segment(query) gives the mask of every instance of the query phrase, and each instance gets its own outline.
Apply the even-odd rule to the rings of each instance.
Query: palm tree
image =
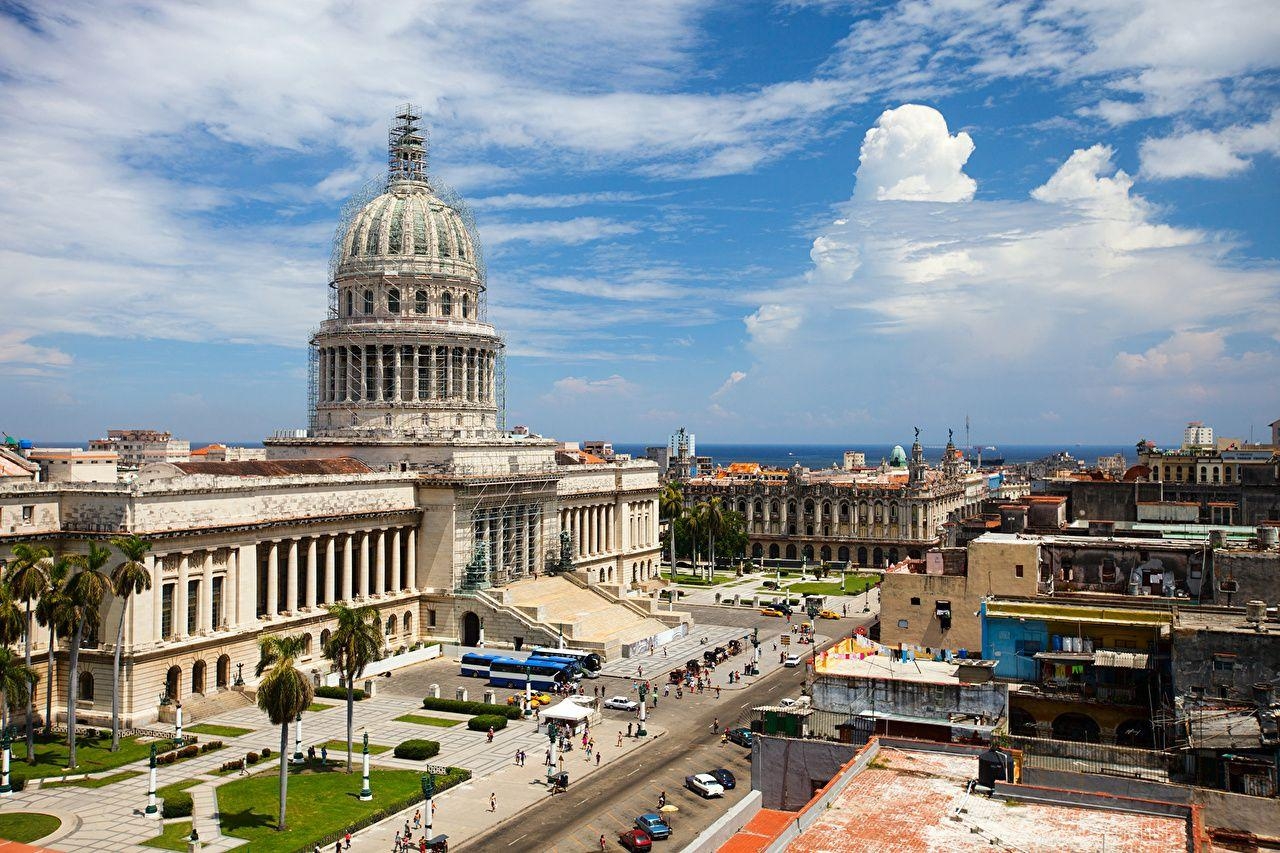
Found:
[[[87,555],[77,555],[76,563],[80,570],[67,583],[67,597],[75,627],[70,648],[67,705],[68,750],[68,768],[74,770],[76,766],[76,718],[79,681],[78,663],[86,626],[96,631],[100,621],[100,607],[103,599],[111,588],[111,581],[101,570],[111,558],[111,550],[90,541]]]
[[[22,543],[13,546],[8,579],[16,599],[25,602],[24,636],[25,640],[25,667],[31,669],[32,633],[32,617],[33,603],[41,597],[49,586],[48,569],[52,554],[49,549]],[[26,692],[27,716],[26,759],[29,763],[34,762],[34,711],[32,690]]]
[[[709,555],[710,561],[709,565],[708,580],[714,580],[715,558],[715,537],[724,532],[726,521],[725,510],[720,497],[714,496],[703,504],[703,520],[709,543]]]
[[[289,726],[311,703],[314,697],[314,689],[308,677],[293,665],[305,648],[304,638],[300,635],[287,637],[268,635],[259,640],[260,658],[255,673],[262,677],[258,685],[257,704],[281,730],[278,831],[286,830],[287,774]]]
[[[382,657],[383,640],[377,610],[371,606],[349,607],[340,603],[329,605],[329,612],[338,622],[322,649],[323,655],[333,663],[335,669],[341,674],[347,689],[347,773],[352,771],[353,733],[354,682],[362,676],[368,664],[378,660]]]
[[[676,523],[685,513],[683,496],[677,483],[672,482],[663,487],[659,498],[660,516],[668,522],[669,545],[672,583],[676,583]]]
[[[54,690],[56,641],[59,634],[66,635],[72,630],[71,620],[72,614],[66,592],[66,583],[74,566],[74,560],[68,555],[59,555],[50,565],[48,572],[49,583],[37,603],[35,612],[38,624],[49,629],[49,634],[46,684],[44,728],[46,736],[52,732],[53,718],[52,702]]]
[[[0,724],[7,730],[11,704],[22,704],[29,696],[31,687],[38,679],[36,672],[31,667],[24,664],[20,658],[7,646],[0,646],[0,720]]]
[[[113,659],[112,720],[112,737],[111,752],[119,750],[119,691],[121,652],[126,615],[131,596],[151,589],[151,575],[142,560],[152,544],[134,535],[112,539],[111,543],[125,558],[111,574],[112,591],[122,602]]]

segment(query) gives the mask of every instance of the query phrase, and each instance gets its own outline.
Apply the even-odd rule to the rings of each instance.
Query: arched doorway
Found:
[[[1132,719],[1126,721],[1116,728],[1116,744],[1120,746],[1150,749],[1155,748],[1153,727],[1150,721],[1139,719]]]
[[[814,553],[813,546],[808,544],[804,546],[803,551],[804,559],[808,561],[812,561],[814,557]]]
[[[752,548],[752,554],[753,558],[761,558],[763,555],[763,547],[761,543],[755,543]]]
[[[1037,733],[1035,728],[1036,722],[1033,716],[1024,708],[1010,708],[1009,721],[1010,734],[1027,737],[1035,737]]]
[[[896,548],[892,548],[889,552],[889,560],[891,564],[898,564],[898,552]]]
[[[794,544],[789,544],[786,549],[786,559],[791,560],[796,560],[796,548]]]
[[[231,662],[228,654],[223,654],[216,660],[216,687],[219,689],[224,689],[229,686],[230,679],[229,675]]]
[[[847,546],[841,546],[838,550],[837,554],[839,562],[846,563],[849,561],[850,552]]]
[[[872,551],[873,561],[873,565],[876,567],[883,567],[883,550],[878,547]]]
[[[473,612],[468,611],[463,615],[461,625],[461,645],[465,647],[476,647],[480,639],[480,618]]]
[[[193,664],[191,675],[191,692],[195,694],[203,694],[205,690],[206,668],[205,661],[199,660]]]
[[[1100,730],[1098,724],[1091,718],[1083,714],[1075,713],[1064,713],[1055,718],[1052,727],[1053,737],[1062,740],[1096,743],[1100,742]]]
[[[857,561],[860,566],[867,566],[867,549],[865,546],[857,548]]]
[[[829,546],[823,546],[820,553],[821,558],[824,563],[831,561],[831,550]]]
[[[182,674],[181,667],[175,665],[170,667],[167,671],[166,676],[166,694],[171,702],[180,701],[180,686]]]
[[[769,558],[775,560],[779,558],[780,552],[779,547],[777,543],[774,543],[769,546]]]

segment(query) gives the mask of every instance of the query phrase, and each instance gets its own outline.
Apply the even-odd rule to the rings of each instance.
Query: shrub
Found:
[[[485,714],[502,716],[513,721],[522,717],[522,710],[517,706],[496,705],[479,702],[427,697],[423,701],[423,709],[475,715]]]
[[[263,747],[260,752],[262,758],[265,759],[269,758],[273,753],[272,749],[269,747]]]
[[[190,817],[193,812],[193,798],[189,793],[182,791],[173,793],[165,797],[162,809],[162,816],[167,819],[173,818]]]
[[[260,759],[259,753],[250,751],[245,755],[245,760],[249,765],[253,765],[257,763]]]
[[[223,742],[219,740],[216,740],[200,745],[199,749],[200,753],[206,753],[223,747]]]
[[[439,753],[440,747],[438,742],[422,739],[411,739],[398,744],[394,749],[394,755],[398,758],[413,760],[423,760],[434,757]]]
[[[184,758],[194,757],[200,753],[200,747],[193,743],[192,745],[186,746],[177,751],[177,757]]]
[[[245,765],[245,759],[236,759],[223,763],[220,767],[221,772],[239,771],[244,769]]]
[[[322,686],[315,689],[315,697],[320,698],[339,699],[345,701],[347,698],[347,691],[345,687],[339,686]],[[364,690],[357,688],[352,691],[353,699],[356,701],[364,700],[367,696]]]
[[[491,727],[496,731],[506,728],[508,719],[505,715],[487,714],[482,714],[472,717],[468,722],[468,728],[473,731],[488,731]]]

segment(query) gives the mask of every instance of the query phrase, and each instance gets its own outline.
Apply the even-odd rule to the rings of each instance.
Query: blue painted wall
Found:
[[[1049,650],[1048,624],[1040,620],[1022,620],[1014,618],[987,617],[984,603],[982,614],[982,658],[995,661],[995,675],[1004,678],[1014,678],[1030,681],[1037,680],[1040,663],[1030,656],[1035,652]]]

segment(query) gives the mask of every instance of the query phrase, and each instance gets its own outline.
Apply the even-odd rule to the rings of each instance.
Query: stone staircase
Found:
[[[241,709],[255,703],[254,697],[241,690],[222,690],[201,696],[190,696],[182,702],[184,726],[209,718]],[[160,721],[172,723],[176,721],[176,712],[173,705],[161,707]]]

